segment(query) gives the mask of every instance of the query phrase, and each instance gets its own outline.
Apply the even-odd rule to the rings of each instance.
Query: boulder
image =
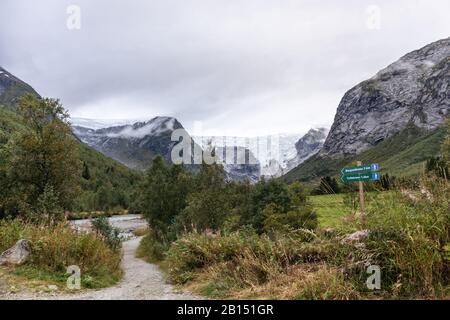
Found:
[[[0,265],[20,265],[26,262],[31,252],[31,242],[25,239],[21,239],[11,248],[7,250],[0,255]]]
[[[359,230],[361,231],[357,231],[351,234],[346,236],[342,241],[347,243],[358,242],[368,237],[369,233],[369,230]]]

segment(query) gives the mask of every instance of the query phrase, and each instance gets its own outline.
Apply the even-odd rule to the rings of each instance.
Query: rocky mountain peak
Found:
[[[37,92],[29,85],[13,75],[5,69],[0,66],[0,105],[4,105],[10,107],[14,107],[18,100],[20,96],[26,93],[31,93],[37,96],[39,96]]]
[[[450,37],[430,44],[418,50],[411,52],[379,72],[372,78],[357,85],[345,94],[339,105],[334,123],[321,152],[322,155],[336,156],[348,154],[357,154],[377,144],[402,130],[409,124],[414,124],[419,127],[429,129],[434,129],[442,124],[450,109]]]

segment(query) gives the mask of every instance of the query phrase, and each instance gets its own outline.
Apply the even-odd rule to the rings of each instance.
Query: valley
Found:
[[[450,38],[444,38],[411,52],[346,92],[339,103],[331,128],[313,126],[301,133],[244,137],[191,135],[177,118],[158,113],[151,119],[130,120],[126,119],[106,120],[71,117],[59,99],[44,98],[28,84],[0,67],[0,299],[77,299],[81,300],[262,299],[311,300],[448,299],[450,292],[450,218],[449,214],[450,188]],[[354,176],[358,184],[339,179],[343,167],[376,163],[377,178]],[[382,285],[377,288],[366,285],[368,269],[373,267],[382,273]],[[74,291],[67,286],[67,279],[75,274],[67,271],[70,266],[79,271],[79,288]],[[186,149],[178,148],[180,135],[191,142]],[[173,150],[183,151],[175,154],[183,163],[175,162]],[[204,161],[207,153],[213,162]]]

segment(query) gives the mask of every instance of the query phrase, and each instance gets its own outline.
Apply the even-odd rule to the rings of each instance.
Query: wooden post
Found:
[[[358,183],[359,187],[359,194],[360,206],[361,214],[364,214],[365,212],[365,205],[364,192],[363,181],[359,181]],[[362,166],[362,162],[360,161],[358,161],[357,164],[358,166]]]

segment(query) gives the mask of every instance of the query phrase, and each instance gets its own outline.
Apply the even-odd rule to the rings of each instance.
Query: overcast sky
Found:
[[[192,130],[195,123],[201,122],[205,135],[260,135],[284,132],[304,132],[311,127],[331,124],[340,100],[346,91],[409,52],[436,40],[450,36],[450,0],[399,0],[393,1],[337,0],[333,1],[269,0],[56,0],[0,0],[0,65],[33,86],[42,96],[58,97],[74,117],[109,119],[149,119],[157,115],[176,116],[186,128]],[[81,29],[71,29],[67,27],[68,5],[77,5],[81,11]]]

